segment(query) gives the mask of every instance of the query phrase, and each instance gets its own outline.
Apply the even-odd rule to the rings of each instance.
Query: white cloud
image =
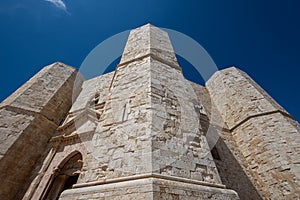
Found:
[[[53,4],[57,7],[63,10],[68,13],[66,5],[62,0],[44,0],[47,1]]]

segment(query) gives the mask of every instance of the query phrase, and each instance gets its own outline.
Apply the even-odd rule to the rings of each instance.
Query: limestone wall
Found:
[[[78,135],[87,149],[89,155],[80,177],[79,183],[98,181],[109,178],[114,178],[146,173],[160,173],[165,175],[176,176],[212,183],[221,184],[220,179],[211,155],[203,130],[208,121],[201,125],[200,116],[206,114],[190,82],[185,80],[178,64],[167,34],[161,30],[150,25],[146,25],[131,32],[120,64],[114,72],[84,82],[82,91],[72,107],[67,118],[61,127],[62,134],[71,136]],[[159,58],[151,53],[153,49],[164,51]],[[90,105],[91,100],[95,97],[95,93],[98,99],[95,105]],[[73,120],[76,128],[68,128]],[[173,62],[177,67],[169,66]],[[85,137],[88,131],[90,136]],[[150,48],[151,52],[145,53]],[[90,118],[91,114],[95,116]]]
[[[15,92],[0,104],[0,130],[1,134],[0,143],[1,148],[0,173],[0,178],[2,181],[0,193],[0,199],[14,199],[14,195],[19,195],[18,192],[24,192],[23,188],[26,188],[36,163],[46,148],[48,140],[53,136],[55,131],[59,124],[65,116],[72,103],[72,94],[73,86],[77,71],[72,67],[59,63],[55,63],[44,68]],[[82,78],[77,80],[82,83]],[[75,90],[77,94],[80,92]]]
[[[110,73],[106,74],[85,81],[82,85],[82,90],[75,101],[74,101],[69,113],[75,113],[81,110],[86,108],[91,100],[95,97],[96,94],[99,94],[99,103],[105,102],[107,101],[109,97],[109,93],[110,85],[112,81],[114,75],[114,71]]]
[[[300,181],[299,146],[300,129],[295,127],[290,123],[290,119],[284,116],[280,113],[273,113],[275,114],[266,115],[253,118],[242,124],[233,131],[232,134],[248,164],[248,169],[253,171],[253,177],[257,184],[259,189],[258,189],[265,198],[279,199],[284,197],[286,199],[300,198]]]
[[[150,61],[149,57],[145,59],[126,64],[117,70],[112,78],[109,82],[109,91],[103,99],[106,99],[103,111],[97,123],[95,131],[92,140],[86,143],[92,156],[92,160],[87,165],[87,171],[83,172],[83,182],[98,181],[104,179],[133,175],[143,173],[150,172],[152,167],[151,162],[151,134],[150,130],[151,116],[148,110],[150,107],[150,98],[149,94],[150,88],[150,70],[149,65]]]
[[[227,125],[229,129],[232,129],[240,124],[245,120],[250,117],[258,115],[263,113],[267,113],[275,111],[280,111],[284,113],[289,114],[277,103],[258,85],[247,75],[245,73],[234,67],[231,67],[217,72],[210,78],[206,84],[206,86],[209,91],[211,98]]]
[[[243,72],[233,67],[215,73],[206,85],[213,101],[220,113],[230,132],[230,136],[235,144],[226,146],[238,162],[247,176],[261,196],[265,199],[295,199],[299,198],[299,182],[300,178],[299,167],[299,124],[261,88],[247,75]],[[238,180],[232,179],[233,184],[238,184]]]
[[[178,65],[176,57],[171,43],[168,34],[164,31],[150,24],[145,25],[131,31],[124,50],[120,63],[120,65],[134,60],[142,57],[150,55],[163,62],[167,62],[171,66],[180,69]]]
[[[67,190],[63,192],[60,199],[63,200],[83,200],[87,199],[91,200],[108,199],[120,200],[123,199],[129,200],[133,199],[144,200],[171,199],[194,200],[205,200],[214,199],[231,200],[235,200],[239,199],[237,195],[234,191],[220,188],[215,188],[203,185],[193,183],[189,182],[184,182],[183,179],[173,180],[169,180],[162,176],[158,178],[137,178],[133,180],[129,180],[125,181],[94,186],[90,186],[81,188],[77,188],[72,190]]]
[[[62,124],[57,129],[57,133],[50,141],[52,148],[41,169],[23,199],[39,199],[48,195],[46,191],[50,191],[50,195],[60,195],[60,191],[52,192],[51,185],[52,181],[62,174],[60,167],[63,161],[75,152],[81,152],[83,165],[78,181],[73,188],[62,193],[61,199],[99,199],[103,198],[112,199],[157,199],[161,198],[204,199],[239,199],[235,192],[226,189],[222,183],[211,154],[205,134],[208,126],[208,115],[211,111],[205,109],[203,104],[211,104],[207,101],[208,93],[204,87],[198,87],[184,79],[167,33],[149,24],[131,32],[120,63],[114,72],[91,79],[84,82],[80,93]],[[147,179],[145,183],[137,179]]]
[[[200,123],[204,134],[208,143],[210,150],[215,153],[214,161],[217,167],[222,183],[228,188],[238,192],[240,199],[251,199],[256,200],[261,199],[252,183],[249,179],[250,174],[246,174],[243,169],[243,164],[246,161],[238,150],[230,132],[226,131],[228,128],[226,124],[222,118],[220,113],[214,104],[211,100],[208,90],[204,87],[194,83],[190,82],[198,99],[201,103],[206,114],[200,114]]]
[[[254,185],[252,177],[253,177],[252,171],[247,170],[247,162],[242,153],[240,152],[236,143],[230,132],[224,130],[220,130],[216,128],[215,130],[219,137],[217,142],[214,147],[213,151],[217,151],[219,157],[214,159],[220,176],[223,184],[226,185],[226,188],[231,189],[238,192],[240,199],[256,200],[263,199],[258,192],[258,184]]]
[[[237,194],[224,186],[237,191],[242,199],[299,199],[299,162],[299,124],[277,103],[245,73],[233,67],[215,73],[206,84],[206,88],[185,80],[176,59],[174,51],[167,33],[154,26],[148,24],[131,31],[120,63],[114,72],[85,81],[82,85],[82,90],[70,109],[72,88],[76,73],[74,69],[59,63],[47,66],[0,105],[0,130],[2,134],[0,141],[0,177],[4,182],[4,186],[1,190],[0,198],[12,199],[35,165],[34,180],[27,180],[25,184],[32,182],[23,199],[40,199],[48,190],[62,162],[76,151],[82,155],[83,166],[78,180],[72,189],[63,192],[60,199],[238,199]],[[50,151],[41,164],[36,164],[50,138]],[[81,85],[83,79],[79,78],[77,85]]]
[[[151,65],[151,93],[152,133],[153,137],[152,142],[153,160],[154,170],[159,170],[160,173],[173,176],[176,176],[214,183],[221,183],[216,167],[213,161],[207,141],[204,132],[207,126],[208,121],[203,125],[200,121],[201,115],[206,115],[204,107],[198,98],[190,82],[186,81],[180,71],[153,59]]]
[[[175,56],[172,46],[166,33],[151,25],[146,25],[131,32],[120,63],[114,72],[85,81],[82,86],[82,90],[69,112],[65,120],[57,130],[58,134],[51,139],[52,153],[36,181],[31,184],[33,189],[27,192],[26,200],[31,196],[36,199],[41,198],[51,185],[52,180],[62,161],[75,151],[82,153],[83,164],[78,181],[71,190],[64,192],[60,198],[65,199],[122,198],[154,199],[161,198],[181,198],[185,199],[202,197],[229,198],[238,199],[237,195],[233,192],[225,189],[221,182],[204,133],[208,126],[208,122],[200,119],[207,114],[201,102],[209,103],[203,98],[198,98],[191,83],[184,78]],[[127,189],[121,182],[127,180],[134,180],[138,176],[146,176],[150,178],[157,176],[174,181],[161,181],[153,192],[154,183],[150,183],[145,186],[133,186]],[[116,190],[106,191],[109,182],[117,182],[118,192]],[[101,191],[93,191],[92,185],[99,185]],[[200,87],[197,92],[208,94],[204,87]],[[85,192],[81,194],[76,192],[82,187]],[[185,187],[181,186],[183,182],[191,182]],[[172,186],[163,186],[172,182]],[[187,192],[188,188],[193,192]],[[143,189],[149,191],[144,193]]]

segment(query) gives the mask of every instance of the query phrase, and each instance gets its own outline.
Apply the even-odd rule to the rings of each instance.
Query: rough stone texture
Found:
[[[259,200],[261,198],[253,184],[249,179],[252,175],[244,173],[243,167],[244,163],[246,163],[245,159],[241,153],[238,149],[236,144],[233,138],[219,112],[214,104],[211,100],[208,90],[204,87],[196,84],[191,82],[191,84],[198,98],[198,101],[202,103],[207,114],[208,115],[200,115],[200,121],[203,131],[206,136],[207,140],[212,151],[217,151],[219,158],[213,160],[216,164],[222,183],[228,188],[238,192],[240,199]]]
[[[98,122],[94,124],[95,133],[92,140],[85,143],[93,157],[91,163],[87,163],[86,171],[82,172],[81,181],[86,182],[151,172],[166,174],[216,183],[220,183],[220,179],[217,173],[216,167],[210,154],[208,145],[202,132],[198,117],[198,111],[194,108],[200,104],[190,85],[184,78],[181,71],[159,61],[149,55],[136,60],[136,54],[130,55],[125,52],[138,51],[135,47],[140,43],[144,45],[144,40],[153,42],[154,49],[159,50],[159,46],[156,41],[160,39],[169,45],[167,55],[160,55],[161,59],[174,62],[175,55],[166,33],[150,25],[147,25],[131,32],[122,58],[132,61],[119,65],[113,76],[109,74],[83,83],[83,90],[70,111],[78,114],[86,106],[96,93],[99,93],[99,100],[96,104],[104,104],[103,108],[100,112]],[[100,169],[105,169],[101,174],[94,172]],[[97,112],[97,106],[89,108]],[[112,79],[110,84],[109,78]]]
[[[160,170],[161,174],[180,176],[180,177],[189,178],[216,183],[221,183],[214,163],[200,121],[200,116],[206,114],[204,109],[202,104],[198,99],[191,84],[185,80],[180,70],[172,68],[153,59],[151,66],[151,93],[152,129],[152,135],[154,136],[152,142],[153,159],[152,163],[154,167],[152,171]]]
[[[247,162],[239,150],[238,152],[238,148],[230,132],[224,130],[220,130],[216,129],[216,133],[220,135],[220,137],[214,147],[218,153],[220,158],[214,160],[218,169],[219,174],[221,178],[223,184],[228,188],[238,192],[240,198],[250,200],[257,200],[262,199],[258,192],[256,188],[249,178],[254,174],[250,174],[247,170],[245,173],[244,166]]]
[[[262,89],[247,75],[243,72],[233,67],[215,73],[206,85],[210,93],[212,101],[213,101],[227,125],[230,131],[231,140],[236,144],[227,146],[238,161],[244,172],[264,199],[298,199],[300,194],[300,188],[299,153],[300,133],[299,124]],[[240,180],[232,179],[233,184],[238,184]]]
[[[29,178],[35,165],[46,149],[48,140],[52,137],[59,124],[69,109],[72,103],[72,92],[75,78],[78,72],[73,68],[60,63],[55,63],[44,68],[15,92],[0,104],[0,170],[1,187],[0,194],[0,199],[14,199],[24,191],[28,185]]]
[[[204,128],[200,122],[200,116],[207,115],[190,82],[184,79],[168,36],[165,32],[151,25],[146,25],[131,32],[120,63],[114,72],[85,81],[82,86],[82,90],[61,126],[57,129],[59,134],[51,139],[53,147],[44,166],[23,199],[42,199],[47,196],[46,191],[61,163],[75,151],[81,152],[84,163],[77,184],[90,184],[115,179],[154,173],[172,177],[179,177],[211,185],[202,188],[203,193],[192,195],[183,195],[183,198],[193,197],[202,194],[215,196],[212,191],[219,187],[223,187],[210,151],[204,132]],[[161,195],[163,199],[173,195],[152,192],[142,198],[152,199]],[[221,199],[223,192],[225,200],[229,191],[223,189],[217,196]],[[137,195],[126,194],[129,200]],[[80,198],[90,199],[94,197],[88,195]],[[76,196],[64,198],[78,198]],[[175,193],[174,196],[182,196]],[[236,194],[232,195],[237,198]]]
[[[83,82],[81,92],[69,110],[71,98],[66,101],[65,97],[72,89],[69,80],[73,80],[74,69],[62,67],[58,64],[47,67],[1,104],[0,117],[0,129],[2,134],[0,150],[0,170],[14,174],[8,187],[1,188],[1,192],[13,193],[11,188],[13,181],[19,184],[25,178],[17,174],[16,168],[11,169],[7,166],[17,165],[19,169],[35,169],[27,183],[31,183],[22,199],[48,199],[61,194],[59,199],[239,199],[237,192],[241,199],[299,199],[299,124],[246,74],[235,68],[230,68],[215,73],[204,87],[186,80],[183,75],[167,33],[149,24],[131,31],[120,63],[115,71]],[[68,177],[74,178],[71,187],[63,188]],[[31,153],[24,157],[19,152],[26,151]],[[61,124],[57,127],[67,110],[69,111]],[[6,166],[1,166],[2,159],[6,159]],[[18,162],[12,159],[12,155],[18,156]],[[46,142],[51,137],[46,152]],[[54,96],[50,95],[53,91],[57,91]],[[42,155],[38,163],[37,158]]]
[[[122,65],[127,63],[150,55],[158,60],[162,62],[166,62],[170,66],[179,69],[181,68],[178,65],[176,57],[171,43],[168,34],[164,31],[150,24],[148,24],[136,29],[131,31],[124,50],[120,63]]]
[[[282,107],[278,104],[260,87],[247,75],[245,73],[234,67],[233,67],[220,71],[216,72],[208,81],[206,84],[212,99],[229,129],[233,129],[247,119],[247,118],[261,114],[278,111],[288,114]],[[222,100],[220,95],[224,95]]]

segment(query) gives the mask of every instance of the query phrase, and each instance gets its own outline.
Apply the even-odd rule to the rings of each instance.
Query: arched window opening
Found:
[[[90,108],[96,111],[96,116],[98,120],[99,120],[104,110],[105,104],[105,102],[103,101],[99,101],[101,100],[100,98],[100,94],[98,93],[96,93],[88,102],[86,106],[89,108]]]
[[[45,200],[58,200],[60,195],[64,190],[71,189],[74,184],[76,184],[80,174],[82,166],[82,155],[78,152],[74,153],[76,154],[71,155],[64,160],[58,167],[54,172],[49,183],[45,193],[44,194],[42,199]]]
[[[100,94],[98,93],[96,93],[89,103],[89,106],[95,106],[99,103],[100,99]]]

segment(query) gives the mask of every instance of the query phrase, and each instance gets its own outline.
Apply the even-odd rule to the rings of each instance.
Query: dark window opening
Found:
[[[64,186],[63,191],[69,189],[71,189],[74,184],[76,184],[79,176],[79,174],[78,174],[74,176],[69,176],[66,181]]]
[[[213,147],[212,151],[211,149],[211,152],[213,159],[220,160],[221,160],[219,153],[216,147]]]
[[[89,101],[89,106],[94,106],[98,104],[100,100],[100,94],[98,93],[96,93],[93,98]]]
[[[64,190],[71,189],[74,184],[76,184],[83,164],[82,161],[82,156],[80,153],[76,153],[62,162],[55,170],[50,178],[48,185],[46,186],[45,193],[43,194],[41,199],[46,200],[58,200],[61,194]]]

